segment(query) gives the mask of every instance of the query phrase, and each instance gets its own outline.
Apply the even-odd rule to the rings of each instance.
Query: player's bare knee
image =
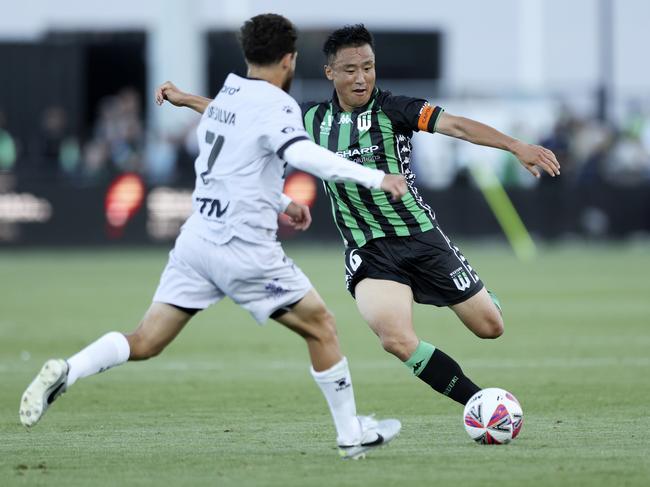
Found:
[[[335,319],[331,312],[324,306],[319,306],[300,316],[300,326],[293,326],[292,329],[308,341],[313,340],[325,343],[337,340],[336,335]]]
[[[383,349],[389,353],[404,361],[410,357],[416,347],[418,342],[417,337],[415,337],[399,334],[387,334],[379,336]]]
[[[136,361],[145,360],[156,356],[160,354],[164,348],[164,347],[143,336],[136,331],[136,332],[127,336],[130,348],[129,360]]]
[[[337,336],[335,320],[334,316],[327,308],[323,307],[323,308],[314,313],[315,334],[317,339],[322,342],[329,342],[337,340]]]
[[[502,317],[498,314],[494,313],[483,318],[483,322],[481,326],[476,334],[481,338],[488,339],[495,339],[503,335],[504,331],[504,325]]]
[[[503,335],[504,331],[504,324],[503,319],[500,313],[495,313],[490,320],[490,327],[492,334],[492,338],[497,338]]]

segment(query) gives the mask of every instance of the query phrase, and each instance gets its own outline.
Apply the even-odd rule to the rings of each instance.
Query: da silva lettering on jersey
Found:
[[[236,113],[221,108],[217,106],[209,105],[207,112],[207,117],[214,120],[227,125],[236,125]]]

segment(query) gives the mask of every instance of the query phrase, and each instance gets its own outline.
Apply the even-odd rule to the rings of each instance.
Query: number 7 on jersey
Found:
[[[212,148],[208,157],[207,164],[207,169],[200,174],[203,184],[208,185],[206,178],[210,173],[219,154],[222,148],[226,138],[222,135],[217,135],[215,141],[215,133],[210,131],[206,131],[205,138],[205,142],[209,144],[213,144]]]

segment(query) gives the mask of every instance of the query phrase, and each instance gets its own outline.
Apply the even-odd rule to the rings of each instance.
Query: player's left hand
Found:
[[[523,166],[537,178],[541,176],[539,168],[543,169],[547,173],[553,177],[560,174],[560,165],[556,158],[555,154],[551,151],[541,146],[519,142],[513,150],[513,153],[518,159]]]
[[[311,224],[312,219],[308,205],[299,204],[294,202],[291,202],[284,212],[289,218],[289,223],[294,229],[303,231],[308,229]]]

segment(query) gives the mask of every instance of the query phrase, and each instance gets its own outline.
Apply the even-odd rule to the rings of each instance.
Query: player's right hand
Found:
[[[384,177],[381,184],[381,189],[387,192],[391,193],[393,201],[400,201],[407,191],[407,185],[405,179],[402,175],[387,174]]]
[[[297,203],[292,201],[284,212],[289,218],[289,223],[294,229],[303,231],[308,229],[311,224],[312,220],[309,208],[307,205]]]
[[[162,105],[165,100],[169,101],[169,102],[175,106],[181,107],[184,106],[184,101],[186,94],[180,90],[170,81],[166,81],[157,88],[155,92],[155,101],[158,105]]]

